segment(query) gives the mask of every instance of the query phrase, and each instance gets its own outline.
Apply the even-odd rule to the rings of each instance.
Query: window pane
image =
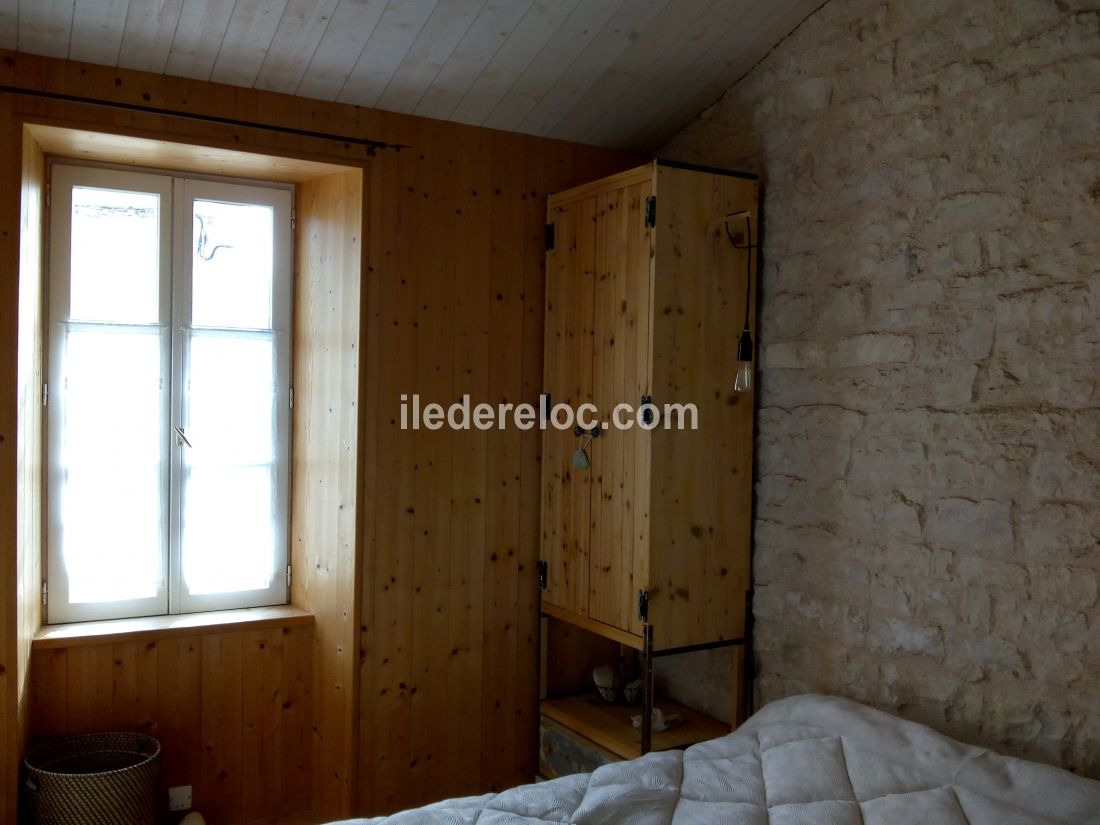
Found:
[[[60,442],[62,553],[68,576],[71,603],[83,603],[156,597],[162,582],[163,521],[162,510],[161,348],[159,330],[140,331],[82,330],[73,328],[65,336],[62,429]]]
[[[270,206],[227,203],[197,199],[193,202],[193,265],[192,324],[196,326],[254,329],[268,329],[272,327],[273,211]]]
[[[184,449],[183,526],[182,549],[183,574],[188,591],[195,595],[267,588],[271,584],[275,570],[276,516],[275,335],[234,335],[230,333],[194,331],[188,349],[187,436],[192,446]]]
[[[157,323],[159,319],[159,253],[160,199],[158,194],[83,187],[73,187],[72,194],[70,315],[73,320],[127,323]]]
[[[183,577],[189,593],[197,595],[253,590],[270,587],[274,575],[272,507],[273,471],[268,467],[237,467],[199,464],[189,468],[186,484],[186,498],[183,543]]]

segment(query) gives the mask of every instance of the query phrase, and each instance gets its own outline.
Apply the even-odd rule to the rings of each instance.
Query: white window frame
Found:
[[[293,263],[293,186],[146,170],[139,171],[57,160],[50,162],[49,246],[46,404],[47,408],[46,538],[47,588],[46,623],[74,622],[186,613],[286,604],[289,600],[288,580],[292,297]],[[68,575],[62,558],[60,504],[60,467],[62,343],[68,319],[72,188],[76,186],[155,193],[160,197],[160,314],[162,373],[167,378],[161,396],[162,422],[162,577],[156,596],[148,599],[70,604]],[[273,337],[276,356],[275,434],[277,450],[274,511],[278,516],[275,526],[274,575],[268,588],[215,594],[188,594],[182,578],[181,474],[183,444],[175,435],[174,427],[187,429],[184,357],[192,327],[190,315],[194,233],[191,205],[195,199],[266,205],[274,210],[275,234],[272,327],[270,331],[233,331],[237,334]]]

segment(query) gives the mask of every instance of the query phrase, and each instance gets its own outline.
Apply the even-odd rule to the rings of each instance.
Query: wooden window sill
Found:
[[[143,640],[153,640],[172,637],[203,635],[262,628],[313,625],[314,615],[291,605],[208,612],[50,625],[43,626],[34,636],[31,649],[40,650]]]

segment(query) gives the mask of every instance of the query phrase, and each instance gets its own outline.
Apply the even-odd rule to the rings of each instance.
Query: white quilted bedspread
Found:
[[[637,759],[603,766],[595,771],[482,796],[451,800],[379,819],[348,821],[357,825],[540,825],[544,823],[651,825],[886,825],[1100,825],[1100,783],[1050,767],[1004,756],[954,741],[921,726],[844,699],[806,695],[770,703],[733,734],[679,751],[656,753]]]

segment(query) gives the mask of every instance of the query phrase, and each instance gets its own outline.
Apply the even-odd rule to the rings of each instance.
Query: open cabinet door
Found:
[[[547,285],[544,370],[546,399],[543,408],[564,404],[576,410],[581,404],[592,403],[593,317],[596,229],[595,197],[558,206],[550,205],[548,219],[553,231],[553,243],[547,253]],[[542,472],[543,505],[542,510],[541,556],[547,567],[546,602],[582,615],[588,614],[589,554],[592,478],[592,470],[573,467],[574,452],[585,444],[586,438],[574,435],[572,428],[561,429],[548,422],[543,433]]]

